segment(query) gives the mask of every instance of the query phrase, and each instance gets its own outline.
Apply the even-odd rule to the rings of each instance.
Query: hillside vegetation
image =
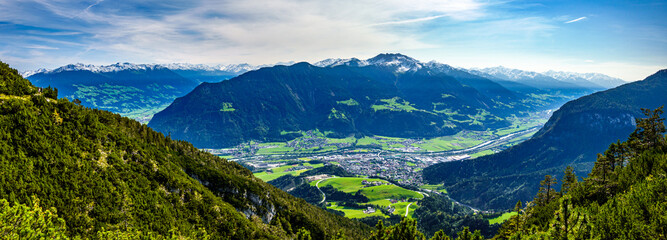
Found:
[[[346,65],[319,67],[302,62],[289,66],[277,66],[251,71],[227,81],[200,85],[184,97],[177,99],[168,107],[154,116],[149,126],[176,139],[186,140],[199,147],[212,148],[232,147],[245,142],[284,142],[301,136],[300,132],[318,130],[333,138],[376,136],[411,138],[432,138],[455,134],[463,130],[478,130],[495,129],[510,126],[509,117],[523,115],[530,111],[543,110],[561,103],[563,96],[537,96],[513,92],[490,80],[443,65],[429,65],[399,54],[381,54],[367,61],[405,64],[414,68],[402,72],[400,67],[379,64],[362,66]]]
[[[583,181],[578,181],[571,168],[566,168],[559,193],[554,188],[558,180],[547,174],[542,182],[537,196],[522,209],[520,201],[514,209],[520,213],[512,217],[503,226],[495,239],[665,239],[667,235],[667,178],[667,139],[664,135],[665,131],[664,118],[659,117],[663,112],[662,107],[653,111],[645,109],[646,119],[637,119],[637,128],[626,141],[611,144],[604,154],[599,153],[593,169]]]
[[[602,152],[612,143],[624,138],[635,129],[635,119],[643,117],[641,108],[656,108],[667,103],[667,70],[661,70],[641,81],[626,84],[616,88],[592,94],[567,103],[554,113],[546,124],[531,139],[499,153],[467,161],[458,161],[435,164],[423,170],[425,181],[435,184],[443,183],[452,197],[464,203],[484,209],[508,210],[512,208],[517,201],[528,201],[534,196],[544,175],[550,175],[560,178],[565,167],[570,165],[576,174],[585,174],[593,168],[597,153]]]
[[[56,99],[56,90],[46,88],[41,92],[3,62],[0,66],[0,154],[0,199],[5,199],[12,207],[24,205],[44,207],[58,216],[48,218],[68,237],[98,238],[106,240],[108,232],[135,234],[128,238],[171,236],[197,236],[201,233],[214,239],[284,239],[293,237],[301,230],[309,231],[315,239],[331,238],[340,232],[351,238],[365,239],[371,231],[366,225],[324,211],[286,193],[254,177],[250,171],[237,164],[201,151],[186,142],[173,140],[133,120],[108,112],[82,107],[63,98]],[[9,219],[22,219],[23,215],[10,215]],[[12,226],[13,222],[3,220],[3,226]]]

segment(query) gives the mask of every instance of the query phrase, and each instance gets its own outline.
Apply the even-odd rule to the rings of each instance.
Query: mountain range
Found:
[[[541,73],[507,68],[501,66],[497,67],[480,69],[473,69],[469,72],[479,75],[487,77],[491,79],[495,79],[503,81],[510,81],[545,90],[546,89],[555,90],[564,92],[581,91],[582,89],[597,90],[602,90],[610,87],[603,87],[581,77],[575,77],[575,75],[561,75]],[[606,84],[611,87],[615,87],[618,82],[610,81]],[[622,80],[608,77],[608,79],[613,79],[623,82]],[[570,76],[568,77],[561,77],[563,76]]]
[[[211,65],[182,63],[160,64],[144,64],[118,63],[109,65],[71,64],[50,70],[42,69],[22,73],[23,76],[31,80],[38,87],[54,87],[60,89],[60,95],[72,99],[80,99],[85,106],[107,110],[147,123],[153,115],[165,108],[176,98],[186,94],[199,84],[205,82],[218,82],[235,77],[246,72],[278,65],[292,65],[293,61],[271,65],[231,64],[227,65]],[[494,76],[475,70],[469,70],[453,67],[432,61],[425,64],[405,56],[395,62],[373,62],[381,59],[360,60],[356,59],[328,59],[312,64],[321,67],[331,67],[343,65],[360,67],[379,64],[389,67],[393,64],[403,64],[395,66],[394,72],[412,71],[422,68],[426,68],[460,78],[467,78],[461,75],[479,75],[492,80],[506,88],[520,94],[548,94],[561,97],[568,95],[567,100],[603,88],[599,86],[609,87],[617,85],[623,81],[603,75],[591,73],[587,74],[556,72],[551,71],[544,74],[550,74],[559,81],[580,84],[576,87],[569,86],[568,90],[575,88],[573,92],[563,91],[559,92],[549,91],[550,86],[546,86],[518,83],[535,81],[536,76],[524,75],[521,80],[510,80],[498,75]],[[504,69],[508,71],[520,71],[522,70]],[[560,104],[564,103],[566,99],[561,99]],[[580,82],[590,83],[587,85]]]
[[[485,209],[509,209],[518,201],[530,200],[539,187],[538,182],[547,174],[560,178],[566,166],[571,166],[581,175],[590,171],[596,159],[596,154],[602,152],[612,143],[624,139],[636,128],[635,119],[643,116],[641,108],[654,109],[667,104],[667,70],[662,70],[643,80],[625,84],[615,88],[585,96],[567,103],[554,113],[546,124],[529,140],[499,153],[471,160],[440,163],[429,167],[423,170],[425,180],[432,183],[444,183],[453,198],[468,204]]]
[[[245,141],[285,141],[300,136],[299,132],[318,129],[334,137],[377,135],[412,138],[434,137],[453,134],[463,129],[478,130],[503,127],[509,124],[504,118],[513,115],[525,114],[530,111],[556,107],[575,96],[569,95],[543,94],[538,92],[522,93],[512,91],[493,81],[444,64],[432,62],[424,63],[400,54],[381,54],[370,59],[326,60],[312,65],[304,62],[288,66],[277,66],[251,71],[226,81],[215,83],[203,83],[187,95],[177,99],[168,107],[154,116],[149,126],[174,138],[188,141],[199,147],[212,148],[230,147]]]

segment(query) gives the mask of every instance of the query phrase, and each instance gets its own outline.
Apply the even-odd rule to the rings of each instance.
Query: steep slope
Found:
[[[321,68],[305,63],[300,63],[290,66],[279,66],[252,71],[227,81],[213,84],[202,84],[189,94],[176,100],[167,108],[153,117],[149,126],[174,138],[190,141],[196,146],[210,148],[229,147],[249,140],[272,141],[283,141],[291,139],[298,135],[289,132],[317,129],[332,132],[331,136],[338,137],[352,135],[377,135],[401,137],[432,137],[453,134],[462,129],[482,129],[506,126],[507,122],[501,118],[519,109],[529,109],[526,105],[511,105],[514,94],[488,79],[459,80],[446,74],[415,67],[414,62],[397,61],[393,56],[372,59],[370,65],[350,66],[343,64],[338,66]],[[484,86],[483,90],[479,91],[469,85]]]
[[[186,236],[202,228],[214,239],[290,239],[300,228],[305,228],[317,239],[335,235],[340,231],[353,238],[365,238],[369,233],[369,228],[363,224],[328,213],[253,177],[250,171],[239,165],[198,150],[186,142],[172,140],[133,120],[108,112],[83,107],[63,99],[46,98],[53,95],[52,90],[46,89],[41,93],[6,64],[0,62],[0,167],[2,174],[0,185],[0,199],[26,204],[36,197],[44,208],[54,207],[67,224],[67,232],[69,236],[95,237],[101,229],[139,232],[169,236],[172,229]]]
[[[664,221],[667,215],[667,140],[664,135],[665,130],[664,119],[659,116],[663,109],[648,110],[645,118],[637,120],[637,128],[626,141],[613,144],[599,156],[592,171],[581,182],[569,169],[565,169],[560,192],[553,189],[557,184],[550,176],[546,176],[535,199],[522,210],[519,205],[515,208],[519,213],[506,221],[494,239],[515,239],[527,236],[537,239],[664,239],[667,228]]]
[[[597,153],[602,152],[609,144],[625,137],[635,128],[633,119],[642,116],[640,108],[655,108],[667,104],[667,70],[662,70],[642,81],[625,84],[613,89],[589,95],[567,103],[554,113],[544,127],[529,140],[497,154],[467,161],[440,163],[424,169],[424,179],[433,183],[444,182],[453,198],[478,207],[490,209],[510,209],[518,199],[524,201],[531,198],[537,188],[536,184],[546,173],[558,176],[566,165],[572,165],[580,174],[590,171]]]
[[[467,71],[444,64],[433,61],[424,63],[408,56],[396,53],[385,53],[366,60],[360,60],[355,58],[347,59],[328,59],[312,64],[321,67],[326,67],[349,66],[354,67],[377,66],[395,73],[399,73],[425,71],[431,74],[443,74],[456,79],[464,84],[474,88],[487,97],[503,101],[516,100],[517,96],[513,92],[494,82],[484,77],[468,73]]]

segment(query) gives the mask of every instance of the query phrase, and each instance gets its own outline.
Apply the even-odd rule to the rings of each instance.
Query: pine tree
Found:
[[[380,220],[376,226],[376,231],[373,232],[370,240],[424,240],[425,238],[423,234],[417,230],[416,224],[416,220],[408,218],[403,218],[400,223],[393,226],[388,227],[384,227],[383,222]]]
[[[554,187],[557,182],[556,178],[555,178],[550,175],[545,175],[545,179],[544,180],[540,182],[541,187],[540,188],[537,197],[536,202],[538,206],[545,206],[551,202],[556,196],[555,197],[556,192],[554,189]]]
[[[654,110],[646,109],[641,109],[644,114],[648,118],[640,118],[636,119],[637,128],[630,136],[630,141],[634,149],[638,152],[661,145],[664,145],[665,139],[663,136],[666,130],[663,121],[666,120],[659,115],[664,113],[662,106]]]
[[[39,203],[39,199],[33,196],[33,206],[29,207],[25,205],[16,203],[12,206],[4,199],[0,199],[0,239],[69,239],[66,235],[66,228],[64,219],[58,217],[57,212],[54,208],[43,210]]]
[[[456,240],[472,240],[472,233],[470,232],[468,227],[463,227],[465,228],[461,231],[457,233],[457,237]]]
[[[380,240],[385,239],[385,237],[387,234],[387,229],[385,228],[382,220],[379,220],[375,227],[376,229],[376,231],[374,231],[370,239],[371,240]]]
[[[592,180],[594,188],[595,188],[594,195],[598,196],[598,200],[606,199],[611,194],[610,189],[609,179],[612,172],[611,163],[610,159],[606,155],[600,154],[597,155],[597,160],[595,163],[591,173],[589,174],[589,178]]]
[[[576,185],[578,181],[573,169],[571,166],[567,166],[564,172],[564,175],[562,181],[561,190],[561,194],[565,194],[568,192]]]
[[[296,240],[312,240],[312,238],[310,232],[304,228],[301,228],[297,233]]]
[[[440,231],[436,232],[432,238],[429,239],[431,240],[450,240],[451,238],[445,234],[443,230],[438,230]]]

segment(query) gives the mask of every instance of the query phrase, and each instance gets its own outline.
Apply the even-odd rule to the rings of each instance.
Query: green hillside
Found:
[[[54,210],[64,221],[67,237],[104,238],[104,233],[111,231],[136,233],[140,236],[196,236],[204,230],[211,239],[281,239],[292,238],[302,228],[310,232],[314,239],[325,239],[340,232],[352,238],[366,238],[370,232],[366,225],[324,211],[269,185],[254,177],[250,171],[239,165],[201,151],[186,142],[173,140],[133,120],[109,112],[86,108],[64,99],[55,99],[56,92],[48,88],[40,92],[14,70],[2,62],[0,71],[0,199],[5,199],[13,206],[20,204],[31,206],[38,200],[41,207]]]
[[[643,117],[641,108],[656,108],[667,104],[667,70],[661,70],[641,81],[632,82],[615,88],[585,96],[567,103],[554,113],[543,127],[528,140],[499,153],[467,161],[457,161],[434,164],[423,170],[424,180],[433,184],[443,183],[451,196],[461,202],[484,209],[508,210],[512,208],[517,201],[529,201],[537,190],[539,182],[544,175],[562,176],[562,170],[567,166],[572,166],[577,174],[586,174],[593,168],[597,153],[602,152],[612,143],[624,138],[635,129],[635,119]]]
[[[514,209],[520,213],[511,217],[502,227],[495,239],[649,239],[664,239],[667,235],[667,178],[667,139],[664,135],[665,131],[664,118],[661,118],[662,108],[653,111],[645,110],[647,118],[638,120],[636,129],[625,142],[614,143],[602,154],[598,155],[594,168],[583,181],[578,181],[571,168],[567,168],[561,182],[561,192],[556,191],[557,179],[547,175],[541,183],[540,189],[533,201],[523,208],[519,202]]]
[[[521,116],[532,111],[548,109],[561,102],[561,97],[547,97],[543,99],[534,95],[517,94],[488,79],[445,66],[432,66],[399,54],[381,54],[374,58],[381,62],[403,61],[407,64],[421,64],[419,69],[399,73],[393,68],[382,65],[319,67],[304,63],[299,63],[288,66],[274,66],[251,71],[229,80],[217,83],[203,83],[183,97],[177,99],[168,107],[155,115],[148,125],[156,130],[178,139],[186,140],[199,147],[212,148],[225,148],[252,141],[265,142],[285,142],[302,136],[301,132],[318,130],[325,133],[326,137],[335,138],[378,136],[409,138],[431,138],[452,135],[464,130],[476,130],[497,129],[509,126],[511,115]],[[361,140],[357,145],[365,145]]]

